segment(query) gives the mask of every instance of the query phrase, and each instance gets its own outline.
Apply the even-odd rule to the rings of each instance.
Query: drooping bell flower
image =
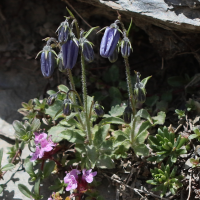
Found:
[[[90,63],[91,62],[94,60],[94,51],[91,43],[87,40],[86,39],[83,43],[82,49],[83,55],[85,60]]]
[[[131,123],[131,116],[133,113],[133,111],[129,104],[128,105],[125,109],[123,113],[123,116],[124,122],[128,124]]]
[[[68,38],[67,42],[62,45],[62,49],[63,59],[64,69],[68,69],[66,68],[72,69],[75,65],[77,61],[79,48],[79,44],[78,40],[74,37],[73,37],[69,39]]]
[[[64,103],[64,107],[63,112],[64,115],[69,116],[70,115],[72,111],[72,107],[71,100],[67,98],[68,99],[65,99],[63,103]]]
[[[120,37],[120,32],[118,30],[119,27],[117,26],[118,20],[116,20],[116,22],[110,25],[112,26],[108,27],[107,27],[104,33],[103,37],[101,41],[100,48],[100,54],[101,56],[106,58],[110,57],[113,53],[116,47]]]
[[[41,70],[44,77],[47,78],[51,77],[54,71],[56,61],[55,56],[55,51],[54,53],[51,47],[52,46],[45,45],[47,46],[44,46],[43,50],[42,50],[40,62],[41,62]]]
[[[54,103],[56,98],[57,98],[57,93],[55,94],[53,94],[49,96],[47,100],[47,104],[50,106],[54,104],[52,103]]]
[[[137,72],[136,85],[135,83],[134,93],[138,102],[143,103],[145,102],[146,98],[146,91],[145,86],[140,80],[140,74],[141,73]]]
[[[126,58],[129,57],[131,52],[132,48],[130,41],[128,38],[128,37],[125,36],[122,40],[121,45],[121,51],[122,57]]]
[[[98,117],[102,117],[104,114],[104,110],[102,106],[97,103],[95,103],[94,106],[94,110]]]
[[[57,61],[57,65],[60,72],[64,72],[67,70],[64,68],[63,59],[62,50],[58,55],[56,61]]]
[[[118,58],[118,47],[116,47],[112,55],[108,57],[109,61],[112,63],[116,62]]]
[[[62,44],[66,42],[67,42],[70,30],[68,20],[66,19],[65,21],[61,23],[56,32],[58,32],[58,41]]]

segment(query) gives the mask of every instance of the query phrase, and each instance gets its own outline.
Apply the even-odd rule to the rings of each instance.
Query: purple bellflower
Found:
[[[56,144],[52,142],[51,138],[46,136],[48,135],[45,133],[35,133],[35,139],[36,151],[34,151],[36,152],[29,154],[33,157],[30,159],[32,162],[39,158],[42,158],[43,157],[45,152],[48,152],[52,150],[55,145],[56,147]]]
[[[70,68],[68,69],[72,69],[75,65],[77,61],[78,56],[79,46],[78,40],[74,37],[70,39],[69,38],[67,42],[62,45],[63,60],[64,68],[65,69]]]
[[[56,32],[58,32],[58,41],[62,44],[66,42],[67,42],[70,30],[68,20],[67,22],[67,18],[65,21],[61,23]]]
[[[82,52],[83,50],[83,55],[85,60],[90,63],[91,62],[94,60],[94,51],[91,43],[87,40],[85,40],[84,44],[83,42]]]
[[[54,53],[51,47],[46,45],[47,46],[44,46],[43,50],[42,50],[40,62],[41,62],[41,70],[44,77],[47,78],[51,77],[54,71],[55,64],[56,62]]]
[[[112,63],[116,62],[118,58],[118,48],[117,46],[111,56],[108,57],[109,61]]]
[[[126,58],[129,57],[131,52],[132,48],[131,44],[128,38],[128,37],[125,36],[122,41],[121,44],[121,51],[122,57]]]
[[[105,32],[104,33],[103,37],[101,41],[100,48],[100,54],[101,56],[106,58],[110,57],[113,53],[116,47],[120,37],[120,32],[118,30],[118,26],[116,25],[116,21],[115,23],[111,24],[111,26],[106,28]]]

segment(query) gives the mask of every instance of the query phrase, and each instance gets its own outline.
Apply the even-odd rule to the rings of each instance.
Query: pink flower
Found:
[[[34,151],[36,152],[29,154],[33,157],[30,159],[32,162],[39,158],[42,158],[43,157],[45,152],[47,152],[51,151],[56,144],[57,143],[53,143],[50,137],[48,138],[47,139],[47,134],[45,133],[35,133],[35,137],[36,151]]]
[[[83,169],[82,172],[82,180],[86,181],[87,183],[91,183],[93,181],[93,177],[97,175],[97,174],[96,170],[95,172],[92,172],[92,169],[88,170],[88,171],[85,169]]]
[[[69,191],[73,189],[76,189],[78,185],[78,174],[80,174],[80,173],[77,169],[73,169],[69,174],[68,172],[64,178],[64,183],[68,184],[66,188],[66,191]]]

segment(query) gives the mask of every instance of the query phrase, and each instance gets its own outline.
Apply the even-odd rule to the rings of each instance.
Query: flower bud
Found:
[[[67,42],[62,45],[63,60],[64,68],[65,69],[70,68],[68,69],[72,69],[75,65],[78,57],[79,45],[78,40],[74,37],[73,39],[69,39]]]
[[[103,37],[101,41],[100,48],[100,54],[101,56],[106,58],[110,57],[113,53],[116,47],[120,37],[120,32],[118,31],[118,27],[115,22],[114,24],[113,24],[109,27],[107,27],[104,33]]]
[[[67,70],[64,68],[63,61],[62,50],[58,55],[57,60],[56,58],[58,68],[60,72],[64,72]]]
[[[100,105],[97,103],[95,103],[94,108],[94,110],[98,117],[103,117],[104,113],[104,108]]]
[[[118,47],[116,47],[112,55],[108,57],[109,61],[112,63],[116,62],[118,58]]]
[[[41,62],[41,70],[44,77],[47,78],[51,77],[54,71],[55,63],[55,56],[53,52],[51,47],[49,46],[44,46],[43,50],[42,50],[40,62]]]
[[[94,60],[94,51],[92,45],[88,42],[90,41],[86,40],[83,42],[82,48],[83,54],[85,60],[90,63],[91,62]]]
[[[64,105],[63,114],[67,116],[69,116],[71,113],[72,109],[71,100],[69,99],[65,99],[64,101]]]
[[[133,112],[131,107],[130,106],[129,104],[125,109],[123,115],[124,122],[128,124],[131,123],[131,116]]]
[[[54,104],[52,103],[54,103],[56,98],[57,98],[57,94],[53,94],[49,96],[47,100],[47,104],[50,106]]]
[[[69,24],[67,20],[63,22],[62,22],[58,28],[56,32],[58,31],[58,41],[62,44],[66,42],[67,42],[70,30],[69,28]]]
[[[121,51],[122,57],[126,58],[129,57],[131,52],[132,48],[131,44],[128,38],[126,37],[124,37],[121,43]]]
[[[137,78],[135,86],[134,93],[136,96],[137,101],[141,103],[144,103],[146,99],[146,90],[143,83],[141,82],[140,81],[140,75],[141,74],[137,73]]]

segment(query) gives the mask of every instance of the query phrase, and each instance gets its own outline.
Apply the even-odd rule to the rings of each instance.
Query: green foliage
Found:
[[[178,118],[180,119],[185,117],[185,111],[176,109],[175,112],[177,115],[178,113]]]
[[[191,139],[197,138],[199,142],[200,140],[200,131],[198,127],[194,127],[193,130],[194,134],[191,135],[187,138],[191,140],[193,140]]]
[[[170,172],[170,168],[169,165],[164,166],[163,162],[160,169],[158,168],[150,169],[151,173],[153,177],[153,180],[148,180],[147,183],[154,185],[156,185],[156,187],[151,190],[156,191],[162,191],[161,195],[160,196],[162,197],[170,190],[172,194],[176,194],[177,189],[183,186],[181,182],[181,180],[184,178],[181,176],[176,176],[177,169],[176,165]]]
[[[169,163],[175,163],[179,155],[187,153],[187,150],[183,148],[180,148],[185,144],[188,139],[181,136],[180,135],[176,136],[175,133],[169,132],[167,128],[168,127],[163,127],[163,129],[159,128],[158,130],[158,134],[155,135],[157,136],[149,136],[148,140],[150,145],[150,147],[156,154],[155,156],[148,158],[148,160],[153,162],[154,161],[159,162],[166,158],[166,157],[170,156],[170,158],[168,160]]]

